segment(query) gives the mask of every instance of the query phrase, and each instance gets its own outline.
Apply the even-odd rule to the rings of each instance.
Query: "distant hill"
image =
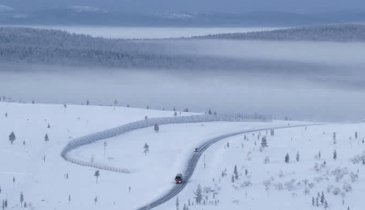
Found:
[[[86,6],[75,6],[63,8],[59,8],[31,11],[17,11],[5,6],[0,7],[0,24],[30,25],[89,25],[112,26],[130,26],[183,27],[251,27],[255,26],[260,27],[281,27],[304,26],[319,24],[337,23],[365,21],[365,13],[357,12],[343,12],[323,14],[315,14],[307,15],[283,12],[267,11],[259,11],[247,13],[219,13],[215,12],[207,13],[179,12],[181,13],[129,13],[103,10],[98,8]],[[2,12],[2,8],[7,8],[6,13]]]
[[[365,24],[332,24],[330,25],[323,25],[304,27],[283,29],[279,29],[270,31],[261,31],[241,33],[218,34],[203,36],[198,36],[192,38],[196,39],[198,38],[209,39],[218,39],[241,40],[255,40],[278,41],[323,41],[346,42],[365,42]]]
[[[221,59],[205,56],[184,55],[176,53],[162,45],[155,42],[148,42],[117,39],[95,38],[87,35],[73,34],[64,31],[45,29],[38,29],[18,27],[0,27],[0,62],[7,63],[20,63],[45,64],[67,66],[85,66],[134,69],[138,68],[159,69],[223,69],[229,67],[235,69],[242,66],[245,62],[237,59]]]
[[[180,70],[222,70],[226,69],[239,70],[245,69],[251,71],[255,69],[270,69],[274,68],[289,72],[294,68],[298,68],[298,63],[294,62],[286,62],[284,66],[281,61],[273,61],[257,60],[248,58],[219,57],[212,55],[206,55],[187,53],[182,53],[178,50],[180,45],[172,40],[156,40],[152,41],[132,40],[96,38],[87,35],[73,34],[60,30],[40,29],[17,27],[0,27],[0,63],[5,63],[30,64],[38,64],[68,66],[79,66],[96,67],[120,69],[166,69],[179,71]],[[300,64],[300,66],[306,69],[313,69],[318,68],[310,64]],[[4,67],[0,71],[5,71],[8,69]]]

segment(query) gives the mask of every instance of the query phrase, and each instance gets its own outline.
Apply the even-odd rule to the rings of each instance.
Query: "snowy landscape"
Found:
[[[31,2],[0,0],[0,209],[63,210],[130,210],[224,210],[266,210],[311,210],[315,209],[352,210],[363,209],[362,193],[365,189],[365,109],[364,105],[365,77],[365,4],[357,0],[350,0],[346,5],[336,0],[330,5],[312,0],[303,3],[285,0],[244,2],[240,0],[174,0],[157,0],[155,4],[142,0],[63,0]],[[182,183],[176,183],[175,177],[182,177]]]
[[[0,198],[7,200],[9,209],[20,209],[20,193],[24,195],[23,205],[31,209],[134,209],[148,204],[175,185],[174,176],[184,170],[187,159],[197,145],[211,138],[228,133],[253,129],[264,129],[263,131],[244,134],[225,139],[211,146],[199,161],[196,170],[186,187],[177,197],[154,209],[168,209],[175,208],[177,198],[181,209],[186,205],[189,209],[243,209],[263,209],[269,201],[275,209],[290,209],[298,206],[302,209],[312,209],[312,198],[318,208],[343,209],[348,206],[352,209],[360,209],[363,203],[356,198],[365,186],[362,176],[365,148],[363,131],[365,124],[336,124],[330,123],[290,128],[295,125],[310,125],[314,122],[279,121],[269,122],[223,122],[189,123],[170,125],[161,125],[157,133],[152,127],[129,132],[125,134],[81,147],[71,152],[70,156],[82,160],[122,168],[127,168],[130,173],[122,173],[100,170],[100,176],[96,177],[95,173],[98,169],[76,165],[65,161],[59,154],[68,141],[80,136],[150,117],[171,117],[174,111],[160,111],[120,107],[109,107],[78,105],[69,105],[25,104],[2,102],[0,104],[3,114],[1,118],[1,158],[3,162],[0,174],[1,186]],[[13,142],[9,141],[11,131],[16,137]],[[194,194],[200,185],[201,197]],[[281,126],[288,128],[269,130]],[[201,114],[180,112],[187,115]],[[287,200],[284,202],[273,202],[277,200]],[[12,159],[11,165],[5,161]],[[144,146],[148,144],[148,153]],[[320,196],[317,204],[318,192]],[[321,197],[324,192],[324,201]]]

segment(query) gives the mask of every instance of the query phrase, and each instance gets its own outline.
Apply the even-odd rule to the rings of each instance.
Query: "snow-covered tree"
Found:
[[[48,134],[45,134],[44,141],[47,143],[49,140]]]
[[[154,129],[157,133],[159,130],[159,125],[156,123],[155,122]]]
[[[263,136],[261,140],[261,147],[263,148],[268,147],[268,145],[267,141],[266,136]]]
[[[195,196],[196,197],[194,197],[197,204],[200,204],[201,203],[203,198],[201,185],[199,184],[198,183],[197,190],[194,192]]]
[[[336,143],[336,132],[333,132],[333,139],[335,145]]]
[[[11,143],[12,145],[13,143],[16,139],[16,137],[14,133],[15,132],[11,132],[11,134],[9,136],[9,140]]]
[[[96,184],[98,182],[98,178],[100,175],[100,171],[98,170],[96,170],[94,174],[94,175],[96,178]]]
[[[21,206],[23,206],[24,197],[23,192],[21,192],[20,197]]]
[[[238,174],[237,165],[235,165],[234,168],[234,177],[237,181],[238,179]]]
[[[98,200],[97,196],[95,196],[94,200],[95,204],[95,206]]]
[[[334,150],[333,157],[334,160],[338,159],[337,158],[337,154],[336,150]]]
[[[324,193],[323,190],[320,198],[320,201],[323,206],[324,205],[325,199]]]
[[[299,162],[300,157],[299,152],[299,150],[296,155],[296,161]]]
[[[149,151],[149,146],[146,142],[144,146],[144,150],[145,156]]]
[[[287,153],[285,157],[285,162],[288,163],[289,161],[289,154]]]
[[[316,205],[318,208],[319,204],[319,197],[316,197]]]

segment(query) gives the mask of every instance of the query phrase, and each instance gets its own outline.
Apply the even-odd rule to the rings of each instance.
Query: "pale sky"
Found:
[[[262,11],[276,11],[302,13],[315,13],[345,10],[365,11],[365,0],[0,0],[0,4],[12,7],[18,10],[29,10],[71,6],[78,5],[84,5],[97,7],[108,10],[115,10],[133,12],[213,12],[233,12],[237,13],[241,12]]]

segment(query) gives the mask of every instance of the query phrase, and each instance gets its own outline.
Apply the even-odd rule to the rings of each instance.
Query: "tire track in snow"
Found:
[[[322,124],[308,124],[304,125],[285,126],[266,128],[254,129],[250,129],[242,131],[221,135],[217,137],[211,139],[203,143],[198,146],[199,152],[197,153],[193,153],[189,159],[188,164],[183,175],[183,180],[182,184],[177,184],[169,191],[159,198],[152,202],[148,204],[137,209],[138,210],[144,210],[151,209],[163,204],[178,195],[186,186],[189,182],[189,180],[193,174],[197,164],[203,152],[207,150],[210,146],[217,142],[225,139],[231,137],[248,133],[255,132],[263,131],[273,129],[281,129],[294,128],[307,126],[324,125]]]

